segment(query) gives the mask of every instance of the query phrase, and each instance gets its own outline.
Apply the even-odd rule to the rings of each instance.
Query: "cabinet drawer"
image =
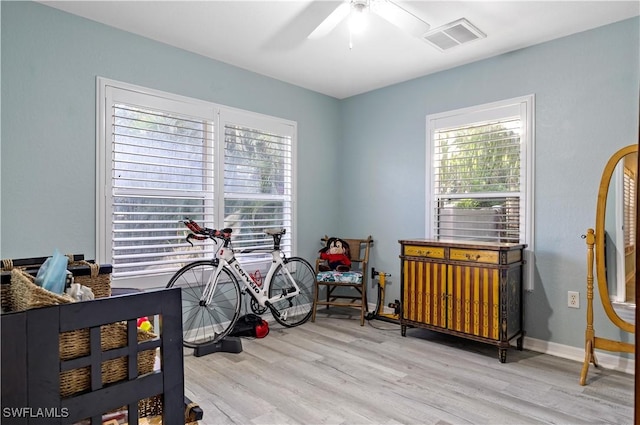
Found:
[[[445,259],[445,247],[416,246],[408,245],[404,247],[404,253],[406,256],[425,257],[439,259]]]
[[[499,264],[499,253],[496,251],[476,250],[470,249],[460,249],[450,248],[450,259],[452,260],[494,264]]]

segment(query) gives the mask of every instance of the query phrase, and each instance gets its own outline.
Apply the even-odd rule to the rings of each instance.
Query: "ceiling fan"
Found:
[[[410,12],[404,9],[394,2],[389,0],[345,0],[321,23],[309,34],[308,39],[318,39],[328,34],[341,22],[349,16],[349,25],[350,33],[357,33],[365,22],[367,13],[374,13],[409,34],[417,37],[421,37],[430,29],[430,25]]]

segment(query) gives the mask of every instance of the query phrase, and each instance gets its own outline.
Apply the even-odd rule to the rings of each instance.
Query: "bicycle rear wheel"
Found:
[[[300,293],[297,295],[288,299],[283,299],[273,303],[273,307],[283,316],[279,318],[274,314],[274,318],[277,322],[286,327],[294,327],[302,324],[310,318],[312,311],[315,286],[315,272],[309,263],[304,259],[297,257],[293,257],[286,260],[283,266],[279,265],[275,271],[270,283],[269,292],[270,298],[279,294],[286,293],[293,285],[288,275],[285,270],[289,273],[300,289]]]
[[[223,268],[219,277],[211,302],[207,304],[202,300],[204,288],[214,272],[216,267],[212,261],[205,260],[194,262],[183,267],[173,276],[166,288],[177,287],[181,288],[182,302],[183,346],[191,348],[217,342],[226,336],[232,329],[239,315],[240,309],[241,293],[237,279],[230,270]]]

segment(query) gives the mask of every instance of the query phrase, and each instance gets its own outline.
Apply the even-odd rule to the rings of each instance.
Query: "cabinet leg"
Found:
[[[407,326],[405,325],[401,325],[401,336],[405,337],[406,336],[406,332]]]
[[[499,350],[499,359],[501,363],[506,363],[507,351],[507,349],[501,348]]]
[[[523,351],[523,341],[524,335],[519,336],[516,341],[516,346],[517,350],[522,351]]]

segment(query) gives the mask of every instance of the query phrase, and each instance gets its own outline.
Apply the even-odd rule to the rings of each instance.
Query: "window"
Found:
[[[607,216],[605,232],[607,233],[607,274],[609,281],[611,301],[618,303],[633,303],[636,271],[635,251],[636,247],[636,204],[637,152],[625,155],[624,159],[617,164],[613,175],[607,198],[607,211],[612,212],[611,217]]]
[[[225,111],[221,112],[221,126],[224,136],[224,209],[220,212],[225,218],[225,226],[234,228],[234,247],[249,249],[273,245],[273,238],[262,233],[264,228],[286,227],[289,231],[282,237],[281,245],[286,252],[290,252],[292,243],[290,230],[293,224],[293,161],[292,148],[293,134],[290,124],[283,124],[277,121],[265,122],[261,119],[256,119],[255,114]],[[271,259],[271,256],[258,253],[245,255],[245,261]]]
[[[288,231],[282,241],[282,248],[290,255],[293,249],[294,205],[294,160],[295,124],[288,121],[98,78],[98,82],[97,231],[97,258],[99,262],[112,264],[114,286],[153,287],[163,286],[177,269],[189,261],[199,258],[209,258],[212,254],[212,244],[197,244],[193,247],[185,241],[186,229],[179,221],[189,217],[208,227],[220,228],[231,227],[234,231],[234,247],[239,248],[272,247],[272,238],[262,234],[265,228],[285,227]],[[257,261],[264,261],[264,255],[251,257]]]
[[[533,95],[479,106],[427,116],[427,215],[426,219],[427,238],[489,242],[524,243],[529,246],[525,252],[528,272],[525,282],[526,289],[532,289],[533,215]]]

